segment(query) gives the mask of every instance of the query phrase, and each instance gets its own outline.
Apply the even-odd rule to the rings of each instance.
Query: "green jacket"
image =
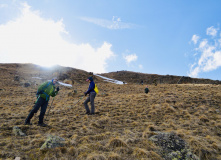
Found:
[[[57,95],[58,91],[55,91],[55,87],[52,82],[44,82],[38,89],[38,93],[40,93],[39,96],[45,99],[47,100],[45,101],[49,101],[50,97],[50,96],[55,97]]]

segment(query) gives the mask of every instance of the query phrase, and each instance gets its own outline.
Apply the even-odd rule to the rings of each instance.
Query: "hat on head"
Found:
[[[55,76],[52,80],[52,82],[55,80],[59,81],[58,80],[57,76],[56,78]]]
[[[89,78],[85,81],[90,81],[88,80],[93,81],[93,78],[91,77],[87,77]]]

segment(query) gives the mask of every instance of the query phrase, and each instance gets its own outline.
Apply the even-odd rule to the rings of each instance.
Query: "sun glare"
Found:
[[[31,10],[31,8],[28,4],[24,4],[22,10],[22,14],[12,21],[8,22],[4,24],[0,24],[0,44],[5,44],[0,46],[0,53],[1,55],[0,62],[9,63],[31,63],[40,65],[46,67],[51,67],[57,65],[65,66],[82,69],[87,71],[91,71],[95,72],[100,73],[106,72],[107,63],[106,61],[110,58],[114,56],[114,54],[111,50],[111,44],[106,42],[103,43],[100,47],[96,48],[87,43],[78,45],[64,39],[63,34],[68,34],[63,23],[62,19],[57,21],[52,20],[43,18],[39,12]],[[96,61],[96,64],[93,62]]]
[[[37,63],[34,63],[41,66],[43,67],[50,68],[51,68],[57,65],[58,65],[58,64],[51,62],[41,62]]]

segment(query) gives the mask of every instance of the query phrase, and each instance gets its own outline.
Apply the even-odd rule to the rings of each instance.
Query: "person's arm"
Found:
[[[55,97],[58,93],[59,89],[59,85],[56,89],[56,91],[55,91],[50,95],[53,97]]]
[[[93,83],[90,83],[89,87],[87,91],[87,92],[84,93],[87,94],[94,90],[95,86],[95,83],[91,82]]]

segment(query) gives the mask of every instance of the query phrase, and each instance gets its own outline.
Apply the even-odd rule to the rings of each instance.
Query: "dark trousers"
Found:
[[[39,124],[43,123],[44,116],[47,108],[48,103],[49,102],[44,99],[45,98],[39,97],[36,103],[30,112],[28,116],[29,117],[27,117],[25,122],[28,123],[30,123],[31,118],[33,117],[36,112],[37,114],[37,112],[41,106],[41,111],[39,117],[39,122],[38,122]]]
[[[90,113],[94,114],[95,112],[94,101],[96,94],[95,92],[91,92],[89,95],[89,97],[84,101],[84,105],[87,113]],[[90,110],[87,104],[89,101],[91,104],[91,113],[90,111]]]

